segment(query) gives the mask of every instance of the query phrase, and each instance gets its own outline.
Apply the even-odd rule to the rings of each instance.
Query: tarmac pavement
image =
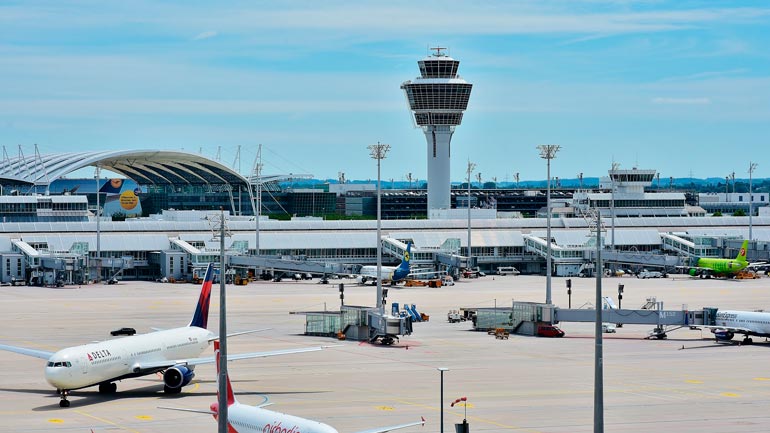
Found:
[[[466,415],[473,432],[593,432],[593,323],[560,323],[567,336],[557,340],[513,335],[507,340],[498,340],[482,332],[472,332],[470,322],[448,323],[445,316],[450,308],[506,306],[513,300],[542,302],[546,296],[544,276],[487,276],[440,288],[390,288],[388,302],[410,303],[431,317],[429,322],[414,324],[414,333],[391,347],[302,335],[305,317],[288,312],[339,308],[338,282],[345,283],[345,303],[356,305],[373,305],[376,288],[356,285],[352,280],[333,280],[326,286],[316,282],[255,282],[245,286],[228,286],[228,331],[233,332],[270,326],[268,331],[228,339],[231,353],[336,344],[340,346],[317,352],[232,362],[228,365],[236,395],[242,403],[260,404],[266,395],[273,404],[269,409],[322,421],[344,433],[427,418],[426,426],[401,430],[407,432],[438,432],[440,423],[439,366],[451,369],[444,373],[445,432]],[[738,345],[715,344],[709,331],[681,330],[670,333],[668,340],[644,340],[651,327],[627,325],[604,337],[605,432],[766,432],[770,423],[770,344]],[[165,397],[161,379],[155,375],[118,382],[118,394],[104,396],[94,387],[72,392],[70,408],[60,409],[58,396],[43,377],[44,360],[0,351],[0,431],[27,432],[214,432],[217,424],[210,416],[157,409],[159,405],[205,410],[217,398],[214,366],[198,366],[194,382],[177,395]],[[52,351],[110,337],[109,330],[131,326],[142,332],[188,324],[199,294],[199,285],[124,281],[116,285],[69,286],[62,288],[0,287],[0,343]],[[770,309],[770,280],[704,280],[678,276],[666,279],[604,278],[604,294],[617,298],[617,283],[624,284],[623,308],[639,308],[648,296],[656,296],[666,309],[714,307],[745,310]],[[572,278],[572,308],[594,303],[595,279]],[[566,279],[553,277],[554,304],[567,308]],[[218,287],[214,289],[209,322],[215,330],[218,325]],[[467,396],[467,407],[448,405],[460,396]]]

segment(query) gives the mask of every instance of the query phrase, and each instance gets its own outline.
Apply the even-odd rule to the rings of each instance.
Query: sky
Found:
[[[537,180],[546,178],[546,166],[535,146],[555,143],[562,147],[550,166],[553,177],[604,176],[614,161],[622,168],[655,168],[664,177],[748,177],[749,162],[758,163],[754,178],[770,177],[770,50],[770,3],[755,1],[633,0],[489,1],[222,1],[3,1],[0,5],[0,136],[8,156],[33,154],[36,143],[41,153],[89,150],[164,149],[201,153],[245,173],[252,169],[257,146],[262,143],[265,174],[309,173],[318,178],[376,179],[376,165],[366,146],[379,142],[392,145],[381,165],[382,179],[426,179],[426,143],[422,131],[414,127],[400,84],[419,75],[417,63],[435,45],[448,47],[450,55],[460,61],[460,75],[473,84],[470,105],[452,140],[452,180],[462,181],[469,159],[485,181]],[[240,164],[235,158],[240,144]]]

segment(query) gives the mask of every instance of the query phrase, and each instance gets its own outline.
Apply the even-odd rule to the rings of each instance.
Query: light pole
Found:
[[[604,433],[603,405],[603,360],[602,317],[602,276],[603,272],[601,254],[602,245],[601,236],[602,231],[601,218],[601,212],[597,212],[597,226],[596,241],[597,245],[596,256],[596,280],[595,303],[595,350],[594,365],[595,369],[594,384],[594,433]]]
[[[467,180],[468,184],[467,195],[467,206],[468,210],[467,214],[468,224],[468,230],[467,241],[468,247],[467,251],[468,263],[469,268],[472,263],[471,244],[471,175],[476,166],[476,164],[468,160],[467,171]]]
[[[611,186],[611,227],[612,231],[611,242],[612,251],[616,250],[615,249],[615,203],[614,199],[615,185],[615,179],[614,172],[619,169],[620,164],[613,161],[612,166],[612,173],[610,174]]]
[[[440,372],[440,433],[444,433],[444,372],[450,369],[446,367],[440,367],[436,369]]]
[[[96,282],[100,281],[101,277],[101,257],[100,234],[100,191],[100,167],[101,166],[97,165],[95,174],[96,182],[96,248],[97,252],[96,265],[97,271]]]
[[[383,299],[382,288],[382,262],[381,251],[382,247],[381,242],[381,160],[385,158],[387,153],[390,149],[390,145],[386,144],[382,144],[378,142],[376,145],[369,145],[370,154],[372,158],[377,160],[377,293],[376,307],[381,315],[384,309],[382,303]]]
[[[540,157],[547,160],[547,259],[546,300],[546,304],[552,304],[551,291],[552,262],[551,253],[551,202],[550,193],[551,189],[550,166],[550,161],[555,158],[556,153],[560,150],[560,145],[539,145],[538,148],[540,152]]]
[[[228,433],[228,412],[227,389],[227,346],[226,315],[226,271],[225,236],[225,219],[223,209],[220,208],[220,277],[220,310],[219,333],[220,344],[219,361],[220,368],[218,380],[218,433]]]
[[[750,162],[749,171],[748,169],[749,175],[749,241],[753,240],[752,233],[752,227],[753,205],[752,181],[753,171],[757,168],[758,164],[756,163]]]
[[[263,164],[262,165],[261,155],[262,145],[259,143],[257,154],[254,163],[254,182],[256,189],[254,210],[255,218],[255,255],[259,257],[260,251],[260,229],[259,222],[261,211],[261,172]]]

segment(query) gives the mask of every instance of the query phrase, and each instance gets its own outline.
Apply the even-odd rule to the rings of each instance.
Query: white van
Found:
[[[515,267],[511,266],[505,266],[501,267],[498,267],[497,270],[498,275],[519,275],[520,273]]]
[[[650,271],[645,269],[637,274],[637,278],[645,279],[648,278],[659,278],[663,277],[663,274],[659,271]]]

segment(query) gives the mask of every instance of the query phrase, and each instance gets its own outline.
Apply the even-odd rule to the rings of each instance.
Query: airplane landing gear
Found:
[[[746,336],[742,342],[743,345],[749,345],[753,343],[753,339],[747,336],[747,338]]]
[[[61,399],[59,403],[59,407],[65,408],[70,406],[70,401],[66,399],[69,393],[67,390],[61,390],[59,394],[60,394]]]

